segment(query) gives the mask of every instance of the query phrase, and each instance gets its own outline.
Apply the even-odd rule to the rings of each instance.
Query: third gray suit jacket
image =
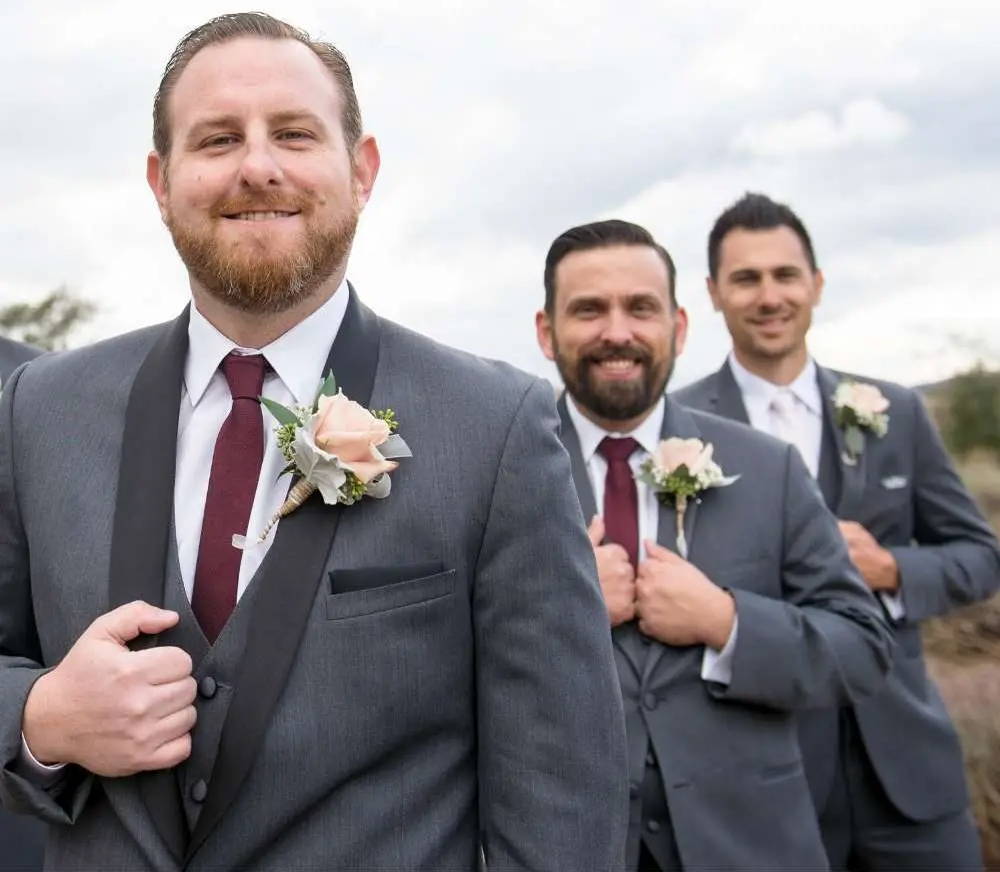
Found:
[[[16,368],[23,363],[36,357],[43,352],[39,349],[4,337],[0,337],[0,384],[5,382]]]
[[[627,809],[623,719],[604,609],[547,382],[444,347],[380,318],[360,304],[353,292],[327,363],[345,394],[367,407],[394,409],[413,454],[393,474],[389,498],[328,507],[316,495],[279,523],[268,555],[211,650],[193,617],[182,587],[171,524],[178,415],[187,345],[187,318],[32,363],[6,386],[0,406],[0,795],[6,804],[52,821],[45,860],[49,869],[98,870],[474,870],[481,834],[491,867],[501,870],[610,870],[620,864]],[[72,766],[61,788],[43,791],[17,771],[22,703],[42,669],[54,665],[98,614],[137,598],[178,609],[181,623],[157,640],[189,650],[200,687],[192,756],[173,771],[100,779]]]
[[[625,707],[632,795],[627,868],[635,868],[639,848],[641,790],[650,743],[658,760],[679,853],[686,869],[818,870],[828,867],[802,766],[792,711],[805,707],[837,705],[865,696],[880,687],[890,663],[890,633],[874,600],[852,566],[834,521],[798,454],[780,441],[717,417],[687,410],[667,399],[662,435],[709,441],[725,474],[741,476],[733,485],[704,492],[699,502],[691,502],[685,519],[690,561],[734,596],[739,623],[730,685],[707,684],[700,676],[704,646],[676,647],[653,643],[644,646],[633,622],[616,627],[613,636]],[[598,511],[564,396],[560,401],[563,440],[570,454],[577,491],[586,518]],[[675,550],[674,508],[659,506],[658,543]]]
[[[919,627],[920,620],[990,596],[1000,585],[1000,554],[995,536],[958,477],[918,393],[902,386],[816,367],[824,407],[824,432],[819,479],[827,503],[839,518],[859,522],[897,558],[906,618],[895,627],[898,643],[893,671],[880,693],[854,707],[858,724],[869,758],[887,795],[901,813],[914,820],[931,820],[960,810],[968,804],[961,750],[953,727],[938,693],[925,671]],[[864,451],[856,465],[846,464],[842,432],[836,427],[831,398],[839,381],[845,378],[875,384],[890,401],[888,434],[882,439],[866,434]],[[802,745],[817,807],[823,810],[832,784],[837,746],[837,712],[816,712],[802,718]],[[728,362],[719,371],[671,395],[680,403],[746,423],[750,422]]]

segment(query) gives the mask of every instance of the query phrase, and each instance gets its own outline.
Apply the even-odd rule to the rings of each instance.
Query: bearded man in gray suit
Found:
[[[824,285],[809,234],[793,210],[760,194],[747,194],[719,217],[709,236],[709,290],[715,308],[722,312],[733,341],[732,353],[719,371],[673,394],[678,402],[755,426],[796,446],[836,515],[853,560],[894,626],[898,642],[893,670],[881,693],[852,707],[803,713],[800,737],[810,783],[832,868],[872,872],[904,870],[977,870],[983,865],[971,816],[959,741],[922,658],[920,621],[992,595],[1000,584],[1000,558],[995,537],[959,479],[917,393],[902,386],[826,369],[810,357],[805,338]]]
[[[357,218],[372,189],[380,160],[375,140],[362,132],[349,67],[338,51],[266,15],[247,13],[216,18],[184,37],[170,61],[156,99],[148,181],[191,279],[193,304],[175,321],[31,364],[6,386],[0,413],[0,793],[6,805],[50,821],[46,867],[79,870],[472,870],[481,854],[495,870],[611,870],[620,862],[627,812],[623,717],[600,594],[548,385],[510,368],[447,349],[374,315],[343,278]],[[344,397],[326,392],[293,441],[300,468],[327,489],[307,497],[266,536],[260,535],[286,498],[289,482],[280,443],[258,400],[311,408],[323,375],[332,370]],[[410,454],[392,464],[381,454],[390,426],[363,408],[391,409]]]
[[[643,227],[621,221],[606,221],[569,229],[552,243],[545,265],[545,308],[535,316],[539,342],[546,356],[555,361],[567,388],[558,405],[577,492],[590,528],[615,649],[627,724],[631,809],[626,864],[628,870],[823,870],[827,867],[795,736],[793,712],[803,707],[842,704],[874,691],[889,665],[890,635],[873,599],[851,565],[835,523],[797,454],[783,443],[717,417],[689,411],[664,397],[664,389],[686,338],[687,315],[674,298],[675,271],[670,256]],[[660,470],[651,481],[649,462]]]
[[[43,844],[43,828],[38,821],[0,811],[0,872],[10,871],[27,872],[42,868]],[[17,367],[40,354],[41,350],[0,336],[0,389]]]

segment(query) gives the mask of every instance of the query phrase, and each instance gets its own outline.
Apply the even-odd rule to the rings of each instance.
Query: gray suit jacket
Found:
[[[46,862],[53,869],[475,870],[480,834],[492,870],[608,870],[620,863],[627,812],[623,720],[603,602],[557,429],[550,386],[507,366],[455,352],[379,318],[360,304],[353,293],[328,361],[345,393],[365,406],[394,409],[413,455],[394,472],[390,498],[331,508],[315,496],[280,523],[266,559],[211,652],[183,597],[171,527],[177,422],[187,341],[186,314],[176,321],[36,362],[7,386],[0,409],[0,794],[5,804],[51,820]],[[181,609],[181,625],[159,640],[188,647],[202,688],[192,758],[176,770],[120,779],[96,778],[74,767],[60,790],[42,791],[15,771],[22,704],[40,670],[55,663],[96,616],[136,597]]]
[[[41,869],[44,837],[44,826],[37,820],[0,811],[0,872],[15,871],[20,872]],[[0,336],[0,388],[19,365],[41,354],[40,350],[5,338]]]
[[[685,518],[690,561],[734,596],[739,623],[730,685],[708,684],[699,677],[704,646],[674,647],[653,642],[645,645],[633,622],[612,631],[626,714],[632,799],[627,866],[635,869],[639,847],[645,759],[651,744],[657,758],[679,852],[685,869],[815,870],[828,868],[800,757],[792,711],[803,707],[837,705],[870,694],[881,685],[890,662],[890,634],[874,600],[853,569],[838,531],[799,455],[783,443],[717,417],[687,410],[667,399],[662,435],[701,439],[715,445],[714,457],[727,475],[740,474],[734,485],[704,492],[699,503],[691,502]],[[564,396],[560,401],[563,441],[570,453],[575,484],[586,518],[598,511]],[[659,507],[658,542],[675,550],[675,513],[670,506]]]
[[[824,406],[824,434],[819,479],[827,504],[842,519],[858,521],[894,554],[899,566],[905,619],[896,625],[896,659],[889,679],[878,695],[855,706],[856,718],[868,755],[886,793],[901,813],[914,820],[930,820],[963,809],[968,803],[960,745],[938,692],[926,674],[918,623],[923,619],[987,597],[1000,588],[1000,553],[995,537],[959,479],[918,393],[895,384],[816,368]],[[831,399],[839,381],[845,377],[876,385],[890,401],[888,434],[882,439],[867,433],[864,451],[855,466],[844,463],[843,435],[835,423]],[[825,806],[833,780],[837,743],[837,712],[812,712],[802,718],[801,740],[815,802],[820,811]],[[750,422],[728,363],[717,372],[673,394],[678,402],[744,422]]]

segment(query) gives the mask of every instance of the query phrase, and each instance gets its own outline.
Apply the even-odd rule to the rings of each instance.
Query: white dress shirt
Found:
[[[762,378],[743,367],[731,351],[728,359],[729,365],[740,391],[751,425],[755,428],[792,442],[798,449],[811,474],[817,478],[822,443],[823,423],[823,400],[820,392],[815,362],[810,357],[802,371],[788,386],[777,385]],[[775,431],[771,405],[777,395],[787,391],[794,398],[790,411],[797,419],[794,423],[795,440],[788,440],[785,433]],[[890,618],[899,621],[906,615],[901,593],[878,592]]]
[[[188,600],[192,594],[204,511],[216,438],[233,405],[230,390],[219,365],[230,351],[246,354],[263,353],[270,365],[261,394],[284,405],[311,405],[319,388],[328,354],[346,313],[349,293],[345,280],[327,302],[301,322],[262,349],[242,348],[223,335],[192,304],[188,332],[189,342],[179,414],[174,499],[174,522],[181,575]],[[286,463],[277,445],[274,419],[263,409],[264,455],[247,531],[234,531],[254,542],[284,501],[291,479],[280,474]],[[238,581],[237,600],[243,594],[275,539],[277,524],[266,540],[243,551]],[[22,736],[21,772],[43,787],[56,781],[64,765],[43,765],[34,758]]]
[[[586,467],[599,513],[603,514],[604,496],[607,462],[597,449],[604,437],[619,438],[630,437],[638,441],[639,447],[628,460],[634,475],[639,472],[639,467],[653,451],[660,440],[666,402],[661,398],[641,424],[629,434],[605,431],[581,413],[572,398],[568,398],[567,408],[579,440],[583,459]],[[729,638],[721,652],[706,645],[702,663],[701,676],[704,680],[727,684],[731,682],[733,653],[736,644],[738,621],[736,616]],[[637,481],[639,550],[639,560],[646,558],[642,543],[646,539],[657,541],[660,504],[654,490],[644,483]]]

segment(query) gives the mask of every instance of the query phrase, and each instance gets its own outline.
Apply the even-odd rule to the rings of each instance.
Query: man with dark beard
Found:
[[[192,305],[175,321],[30,364],[5,386],[0,415],[0,795],[6,805],[50,821],[46,867],[79,870],[473,870],[483,849],[491,869],[611,871],[621,858],[626,814],[623,717],[591,549],[582,528],[549,385],[510,368],[447,349],[380,318],[362,304],[344,278],[355,225],[380,166],[375,139],[363,133],[349,67],[338,50],[264,14],[244,13],[216,18],[184,37],[169,62],[156,97],[148,181],[190,276]],[[303,496],[298,482],[292,511],[262,536],[290,492],[283,446],[321,492]],[[288,406],[279,434],[260,406]],[[391,420],[405,442],[386,460]],[[343,394],[318,388],[331,370]]]
[[[539,343],[546,356],[555,361],[567,388],[558,405],[578,496],[587,518],[611,627],[626,715],[631,813],[625,865],[627,870],[823,870],[827,867],[795,736],[793,711],[807,706],[844,704],[877,690],[888,667],[890,640],[876,603],[853,568],[837,528],[797,453],[785,444],[719,418],[685,410],[663,396],[676,357],[684,348],[688,318],[674,298],[675,270],[670,256],[644,228],[621,221],[605,221],[569,229],[552,243],[545,265],[545,308],[535,316]]]

